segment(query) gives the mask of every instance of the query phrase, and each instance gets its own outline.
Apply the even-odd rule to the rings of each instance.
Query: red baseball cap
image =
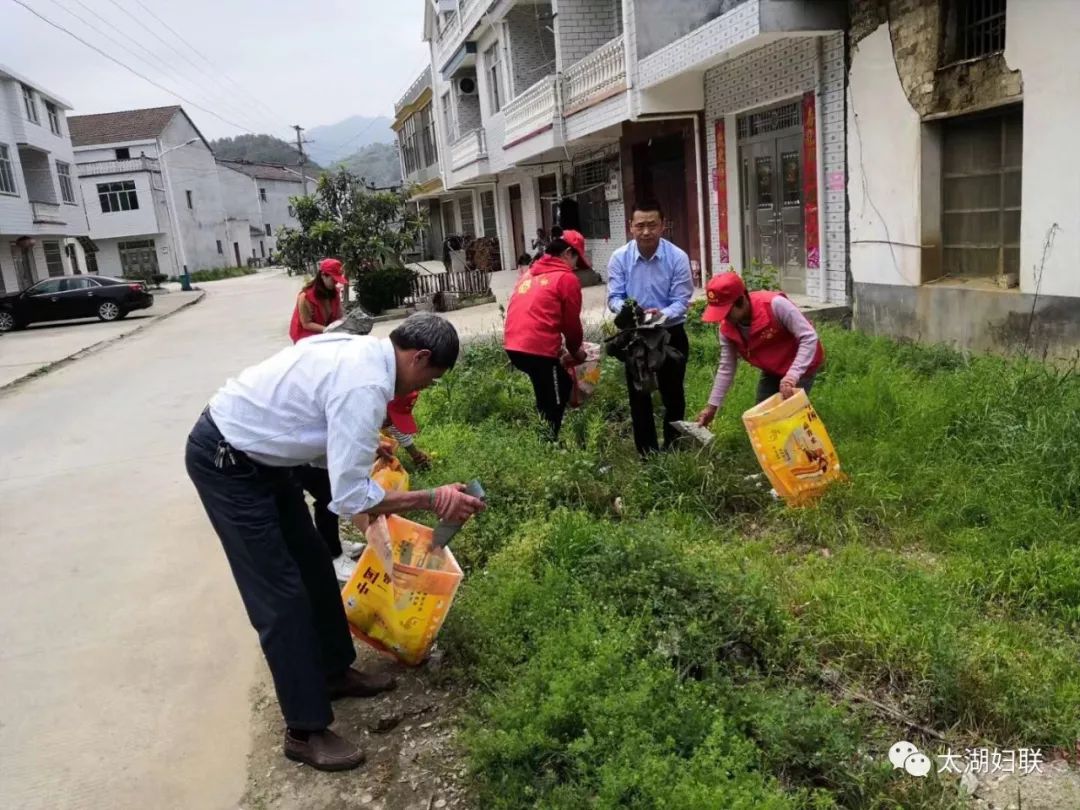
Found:
[[[702,321],[708,323],[720,323],[726,318],[733,304],[746,293],[745,285],[741,277],[736,272],[726,272],[711,278],[706,287],[706,293],[707,305],[702,317]]]
[[[411,435],[418,433],[418,427],[412,412],[419,395],[418,391],[407,395],[396,397],[389,402],[387,408],[387,415],[391,423],[395,428],[403,433]]]
[[[585,238],[581,233],[575,230],[564,230],[560,238],[567,242],[576,252],[579,258],[579,265],[588,270],[592,269],[585,253]]]
[[[327,258],[319,261],[319,272],[331,276],[337,284],[348,286],[348,281],[342,270],[342,264],[339,260],[331,258]]]

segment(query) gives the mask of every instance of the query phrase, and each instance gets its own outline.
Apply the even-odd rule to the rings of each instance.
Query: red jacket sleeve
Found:
[[[562,312],[562,332],[565,338],[568,352],[575,353],[580,349],[583,342],[583,327],[581,321],[582,299],[582,291],[580,281],[571,273],[564,273],[560,283],[560,293]]]

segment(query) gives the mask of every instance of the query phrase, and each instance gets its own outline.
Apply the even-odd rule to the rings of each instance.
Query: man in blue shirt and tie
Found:
[[[668,359],[656,375],[664,409],[664,432],[665,448],[671,447],[678,435],[670,423],[685,419],[685,398],[684,383],[689,344],[684,325],[693,290],[690,262],[685,252],[661,236],[665,228],[662,207],[654,200],[644,200],[632,206],[630,227],[633,240],[613,254],[608,267],[608,307],[614,313],[618,313],[626,300],[633,299],[649,314],[662,314],[672,347],[682,355],[682,360]],[[628,386],[635,443],[639,453],[643,456],[659,451],[651,394],[635,391],[628,371]]]

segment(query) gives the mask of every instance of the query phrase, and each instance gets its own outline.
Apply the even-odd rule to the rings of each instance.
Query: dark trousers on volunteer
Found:
[[[332,558],[340,557],[343,552],[340,540],[339,516],[329,509],[329,505],[332,501],[332,493],[328,469],[306,465],[295,468],[294,472],[303,490],[311,495],[313,500],[314,525],[323,539]]]
[[[573,385],[571,377],[558,359],[513,351],[507,351],[511,364],[530,378],[534,391],[537,411],[550,427],[552,439],[557,439],[568,403]]]
[[[756,403],[760,403],[780,392],[780,385],[782,381],[782,377],[763,371],[759,380],[756,393]],[[816,369],[814,372],[803,376],[796,387],[804,390],[806,394],[810,393],[816,377]]]
[[[682,355],[680,360],[668,359],[656,373],[658,388],[664,409],[663,430],[665,449],[671,448],[680,434],[672,427],[671,422],[682,421],[685,417],[686,406],[685,393],[685,376],[688,362],[689,342],[685,327],[680,324],[669,328],[670,346]],[[626,374],[634,439],[637,450],[643,456],[658,452],[659,445],[654,414],[652,394],[635,390],[629,365]]]
[[[314,525],[299,484],[292,469],[263,466],[228,445],[206,411],[190,433],[186,447],[186,468],[221,543],[251,622],[257,633],[272,676],[280,706],[288,728],[299,731],[317,731],[327,728],[333,720],[326,679],[345,673],[356,657],[329,551]]]

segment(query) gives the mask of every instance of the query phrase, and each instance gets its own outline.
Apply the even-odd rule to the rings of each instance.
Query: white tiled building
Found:
[[[298,223],[290,198],[303,194],[302,177],[298,171],[284,165],[242,161],[218,160],[219,177],[226,216],[229,250],[239,266],[249,258],[266,261],[276,250],[278,230],[283,227],[297,227]]]
[[[74,167],[75,162],[66,113],[71,105],[8,68],[0,66],[0,292],[20,290],[47,276],[86,272],[87,219]]]
[[[70,117],[69,121],[83,194],[89,202],[87,208],[91,236],[99,250],[97,261],[102,276],[138,275],[148,270],[172,276],[198,270],[244,264],[249,252],[238,255],[230,243],[218,166],[209,146],[185,112],[178,106]]]
[[[537,231],[558,223],[584,231],[593,263],[602,273],[612,252],[627,240],[627,209],[635,198],[654,197],[666,208],[670,238],[689,252],[700,282],[718,270],[747,268],[756,260],[779,267],[784,289],[813,301],[846,303],[844,41],[846,2],[840,0],[549,0],[540,2],[445,0],[427,7],[424,33],[431,49],[431,102],[436,127],[442,188],[436,192],[445,229],[499,237],[504,267],[529,249]]]

